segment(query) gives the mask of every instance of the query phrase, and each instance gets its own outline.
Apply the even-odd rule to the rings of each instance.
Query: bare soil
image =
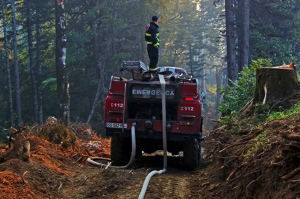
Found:
[[[181,168],[182,161],[180,157],[168,157],[168,167],[166,173],[152,176],[144,199],[230,199],[235,198],[240,199],[244,198],[271,199],[300,199],[300,146],[298,138],[289,139],[282,135],[300,135],[299,131],[300,119],[286,121],[284,120],[270,122],[251,129],[247,124],[241,128],[237,126],[221,126],[210,132],[202,145],[205,150],[201,165],[196,171],[186,171]],[[110,155],[110,140],[92,135],[85,139],[77,138],[74,149],[70,147],[66,149],[59,144],[54,144],[29,132],[25,132],[23,136],[30,142],[30,159],[24,161],[16,148],[6,144],[0,145],[0,199],[6,199],[25,198],[32,199],[58,198],[63,199],[72,198],[131,199],[138,198],[146,176],[153,170],[161,170],[163,166],[163,157],[159,154],[144,155],[133,164],[130,168],[122,169],[99,167],[90,164],[85,160],[91,156],[104,158],[101,162],[108,163]]]

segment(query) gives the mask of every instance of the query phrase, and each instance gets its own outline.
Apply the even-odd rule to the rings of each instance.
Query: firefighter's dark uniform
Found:
[[[149,68],[150,72],[155,73],[157,70],[157,66],[159,54],[159,46],[160,42],[159,35],[159,26],[153,22],[150,22],[150,25],[148,29],[145,34],[145,39],[147,42],[147,50],[150,61]]]

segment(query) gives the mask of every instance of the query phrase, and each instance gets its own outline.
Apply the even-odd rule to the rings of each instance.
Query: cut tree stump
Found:
[[[22,159],[25,161],[29,161],[30,155],[30,142],[28,140],[24,140],[22,144],[23,145],[22,148],[23,146],[22,151]]]
[[[285,65],[273,67],[264,67],[256,69],[256,86],[254,96],[250,104],[249,103],[242,109],[240,113],[248,115],[250,113],[257,111],[252,105],[260,104],[267,109],[269,109],[269,114],[273,110],[279,108],[277,107],[289,108],[299,101],[300,93],[300,83],[299,83],[295,66],[292,61],[289,65]]]
[[[296,70],[288,64],[286,67],[282,66],[283,67],[262,68],[258,68],[256,72],[256,86],[255,93],[253,101],[255,103],[260,103],[264,104],[269,103],[275,103],[286,99],[294,95],[300,91],[300,85],[298,81]]]

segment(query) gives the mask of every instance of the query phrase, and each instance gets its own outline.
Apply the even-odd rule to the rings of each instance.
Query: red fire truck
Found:
[[[120,76],[112,76],[108,93],[105,104],[104,123],[107,136],[112,138],[111,143],[111,158],[114,165],[121,165],[129,161],[132,150],[132,127],[134,124],[135,138],[136,142],[135,147],[136,158],[142,156],[142,151],[146,153],[152,153],[163,148],[163,132],[166,132],[167,151],[173,155],[183,154],[183,164],[186,169],[193,170],[197,168],[200,160],[200,143],[202,139],[202,121],[200,95],[198,81],[181,68],[171,67],[163,67],[159,68],[157,74],[151,74],[148,70],[147,66],[140,61],[124,61],[121,67],[121,71],[127,71],[132,73],[132,79],[126,79]],[[162,88],[162,80],[165,84]],[[162,99],[166,99],[164,103]]]

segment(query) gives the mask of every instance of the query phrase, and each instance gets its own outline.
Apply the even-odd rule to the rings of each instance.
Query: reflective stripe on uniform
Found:
[[[157,43],[153,44],[153,43],[152,41],[151,43],[151,34],[147,32],[145,34],[145,39],[147,42],[147,44],[152,44],[154,45],[152,46],[156,47],[160,45],[159,33],[157,33],[155,34]]]
[[[150,71],[157,71],[157,68],[149,68]]]
[[[159,35],[159,33],[157,33],[156,36],[157,43],[153,45],[156,46],[154,47],[159,46],[160,42]]]

